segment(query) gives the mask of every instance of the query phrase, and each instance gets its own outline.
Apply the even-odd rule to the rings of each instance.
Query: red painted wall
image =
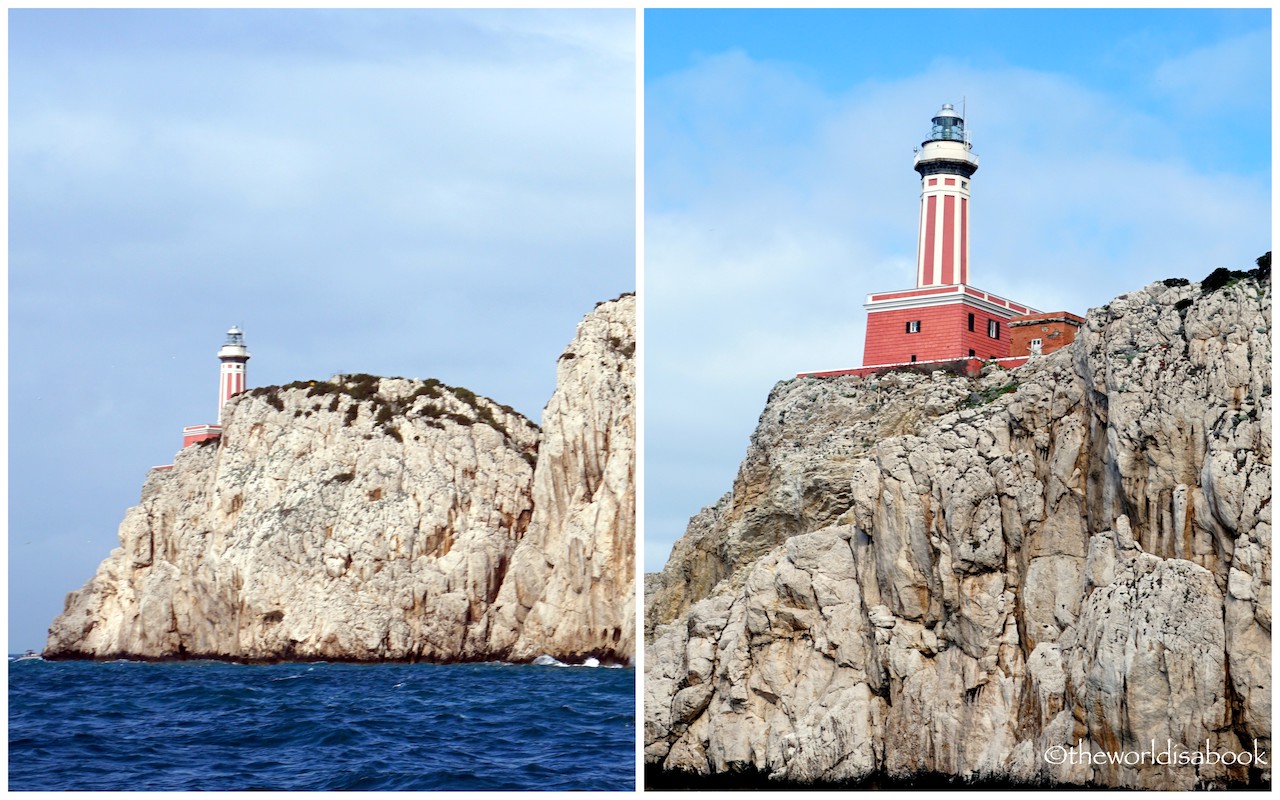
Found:
[[[955,220],[955,197],[951,195],[945,195],[943,205],[943,224],[942,247],[941,284],[952,284],[957,282],[954,272]],[[954,184],[954,179],[948,179],[949,184]]]
[[[206,433],[208,434],[192,435],[184,436],[183,445],[184,448],[196,443],[213,439],[219,438],[221,434]]]
[[[953,303],[940,306],[912,309],[868,312],[863,361],[864,367],[911,361],[912,354],[920,361],[965,358],[973,348],[975,357],[981,359],[1009,357],[1012,341],[1007,319],[1000,319],[1000,339],[993,339],[988,336],[988,320],[994,318],[989,313],[963,303]],[[922,323],[920,333],[906,333],[907,322],[918,320]],[[967,322],[969,312],[975,315],[974,330],[970,333]]]
[[[931,195],[926,198],[926,207],[927,207],[923,267],[923,285],[929,285],[934,283],[933,269],[934,257],[934,237],[937,195]]]
[[[1074,341],[1080,324],[1084,322],[1083,318],[1064,312],[1057,312],[1046,316],[1078,320],[1077,324],[1059,321],[1038,324],[1022,325],[1012,328],[1011,355],[1029,355],[1031,338],[1040,338],[1042,342],[1041,354],[1047,354],[1058,350]]]
[[[219,438],[221,434],[221,428],[217,426],[205,426],[189,426],[190,430],[184,428],[183,448],[184,448],[196,443]]]

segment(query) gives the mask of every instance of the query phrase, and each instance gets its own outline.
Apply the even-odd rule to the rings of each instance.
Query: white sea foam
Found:
[[[562,662],[547,654],[543,654],[534,659],[531,663],[534,665],[545,666],[568,667],[578,667],[597,668],[602,666],[596,657],[588,657],[580,664],[570,664]],[[616,667],[621,665],[607,665],[610,667]]]

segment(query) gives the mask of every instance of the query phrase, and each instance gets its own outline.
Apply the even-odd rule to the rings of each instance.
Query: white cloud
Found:
[[[1169,59],[1155,69],[1152,79],[1153,89],[1170,99],[1170,113],[1202,113],[1227,111],[1255,114],[1261,112],[1256,106],[1259,86],[1267,85],[1271,76],[1270,49],[1271,35],[1269,30],[1257,30],[1218,42]]]

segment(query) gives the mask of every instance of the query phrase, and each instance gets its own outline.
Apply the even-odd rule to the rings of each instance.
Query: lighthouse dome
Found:
[[[965,141],[964,120],[955,110],[953,104],[947,103],[942,108],[932,119],[933,124],[930,137],[927,141]]]

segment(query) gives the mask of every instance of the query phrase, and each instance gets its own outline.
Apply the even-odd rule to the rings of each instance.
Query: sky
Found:
[[[636,65],[633,9],[553,11],[9,10],[9,652],[41,648],[67,593],[84,585],[118,541],[117,528],[151,466],[171,463],[184,427],[216,420],[218,350],[230,325],[242,327],[250,353],[250,387],[357,372],[443,380],[509,404],[537,422],[554,388],[556,360],[594,304],[636,289]]]
[[[963,109],[980,166],[971,183],[971,284],[1043,310],[1084,311],[1167,276],[1199,280],[1219,266],[1248,270],[1271,246],[1271,10],[934,10],[648,10],[644,28],[645,571],[659,571],[691,516],[729,490],[772,385],[799,372],[860,366],[867,293],[913,287],[920,184],[911,161],[943,102]]]

